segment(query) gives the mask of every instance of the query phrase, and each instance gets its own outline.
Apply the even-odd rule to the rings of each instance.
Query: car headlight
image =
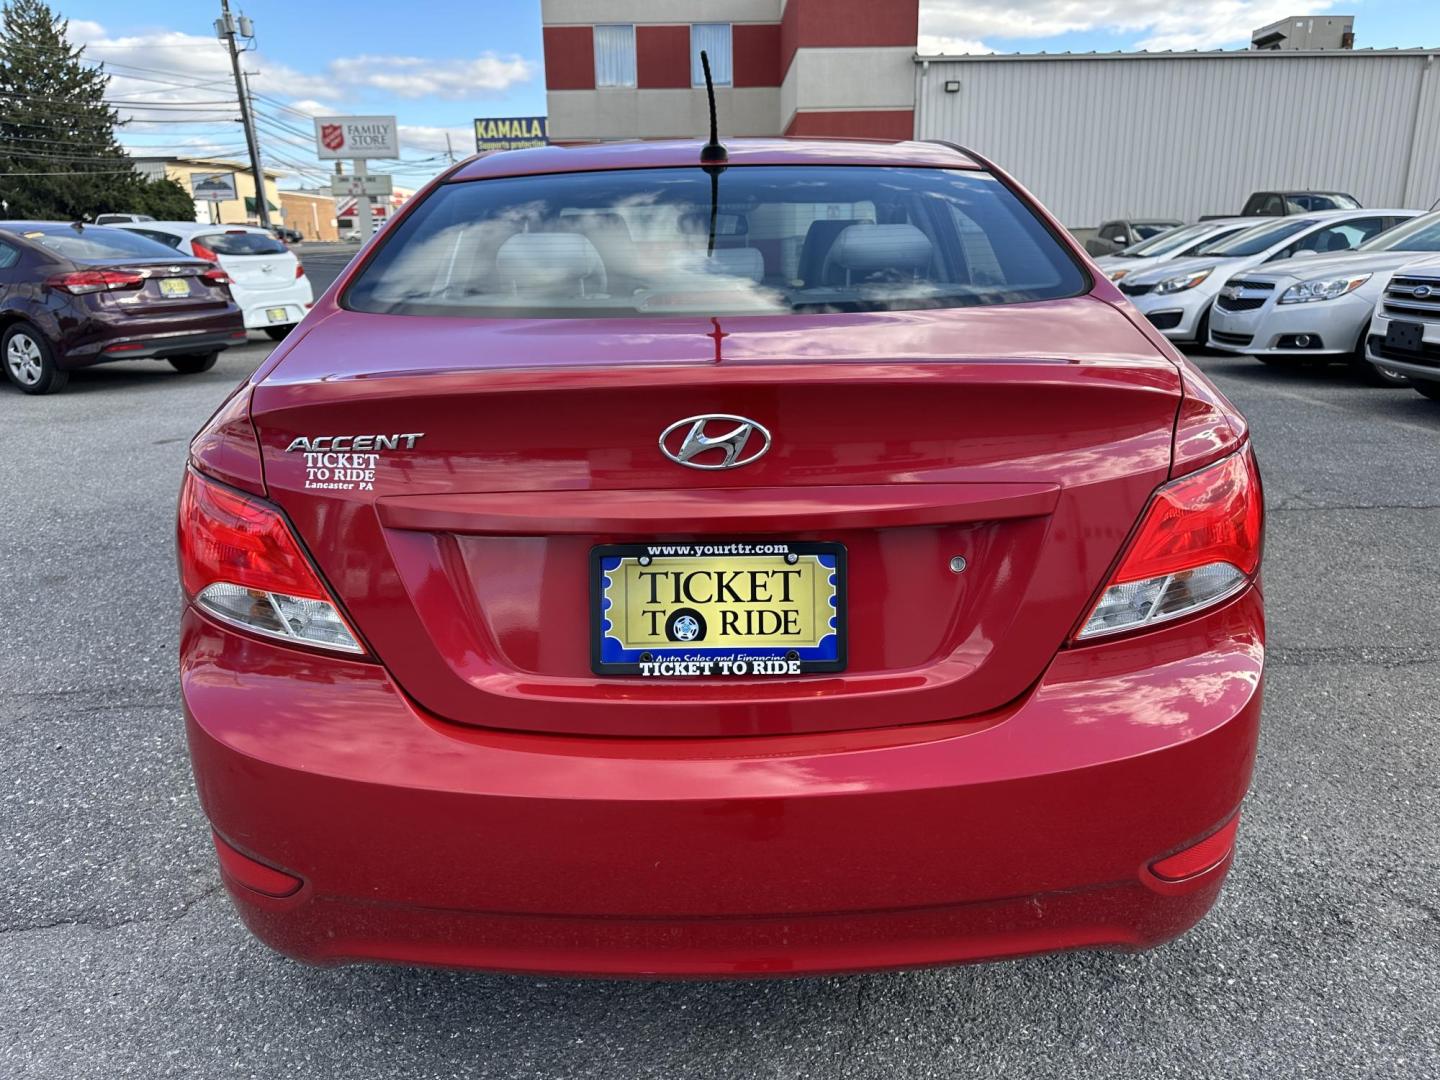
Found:
[[[1278,302],[1282,304],[1290,304],[1314,302],[1334,299],[1352,292],[1371,278],[1371,273],[1355,276],[1313,279],[1296,284],[1288,288],[1281,296]]]
[[[1212,270],[1198,271],[1164,280],[1157,284],[1153,291],[1158,294],[1171,294],[1186,291],[1197,286],[1210,276]]]

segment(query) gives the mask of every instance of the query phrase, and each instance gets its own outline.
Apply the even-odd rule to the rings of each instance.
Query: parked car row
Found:
[[[1440,364],[1427,350],[1440,341],[1440,301],[1430,302],[1431,289],[1440,298],[1440,270],[1432,256],[1440,255],[1440,211],[1356,209],[1291,214],[1261,222],[1220,219],[1180,228],[1097,262],[1159,331],[1178,343],[1255,356],[1266,364],[1345,362],[1360,379],[1372,385],[1436,385]],[[1396,289],[1422,289],[1420,297],[1388,293],[1394,273],[1402,283]],[[1392,320],[1403,327],[1390,334]],[[1405,269],[1423,259],[1420,268]]]
[[[199,373],[213,368],[221,350],[246,341],[248,326],[262,329],[278,340],[303,317],[314,297],[299,260],[265,230],[246,226],[226,227],[146,220],[97,226],[80,223],[0,221],[0,352],[8,380],[27,394],[46,394],[62,389],[74,369],[115,361],[151,358],[166,361],[180,373]]]

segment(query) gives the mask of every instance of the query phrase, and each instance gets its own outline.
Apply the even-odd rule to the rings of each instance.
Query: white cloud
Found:
[[[1286,16],[1313,14],[1334,8],[1336,0],[1192,0],[1182,5],[1170,0],[1004,0],[995,4],[972,0],[922,0],[920,19],[922,53],[926,40],[975,45],[994,38],[1040,38],[1090,31],[1147,35],[1137,42],[1135,47],[1153,50],[1214,48],[1247,45],[1252,30]]]
[[[335,106],[324,103],[350,100],[363,90],[379,90],[405,100],[432,97],[454,100],[497,94],[537,76],[538,64],[519,56],[488,53],[469,59],[433,60],[410,56],[371,55],[334,59],[319,73],[306,73],[267,58],[262,50],[245,54],[244,63],[253,91],[303,101],[302,111],[317,113],[334,110]],[[70,24],[71,41],[86,46],[88,59],[112,65],[111,99],[161,104],[212,100],[233,95],[233,80],[227,51],[217,37],[166,30],[137,35],[111,37],[100,23],[77,19]],[[163,111],[132,106],[122,109],[122,114],[157,118]],[[187,85],[169,86],[155,80],[168,80]],[[163,113],[173,118],[173,109]]]
[[[920,33],[916,50],[924,56],[944,55],[989,54],[997,51],[982,41],[948,36]]]
[[[459,100],[500,93],[514,85],[528,81],[535,75],[537,65],[517,55],[499,56],[488,52],[474,59],[436,60],[417,57],[369,55],[335,60],[329,66],[330,74],[344,85],[378,89],[402,98],[437,97],[450,100]]]
[[[471,127],[448,127],[399,124],[400,139],[405,146],[418,150],[425,150],[442,153],[447,151],[447,133],[450,140],[449,148],[453,151],[457,159],[468,156],[474,152],[475,133]]]

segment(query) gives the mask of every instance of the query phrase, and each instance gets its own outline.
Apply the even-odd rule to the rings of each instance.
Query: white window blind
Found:
[[[717,86],[731,86],[733,81],[732,46],[731,24],[725,23],[693,24],[691,30],[692,85],[703,88],[705,81],[700,54],[703,49],[708,55],[713,83]]]
[[[593,30],[595,59],[596,88],[613,87],[636,87],[636,51],[634,26],[627,24],[595,25]]]

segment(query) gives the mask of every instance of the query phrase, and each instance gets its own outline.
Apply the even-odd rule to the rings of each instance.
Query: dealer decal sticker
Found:
[[[413,449],[424,433],[298,436],[286,448],[287,453],[303,453],[306,474],[304,488],[308,490],[353,491],[373,491],[378,463],[383,452]]]

